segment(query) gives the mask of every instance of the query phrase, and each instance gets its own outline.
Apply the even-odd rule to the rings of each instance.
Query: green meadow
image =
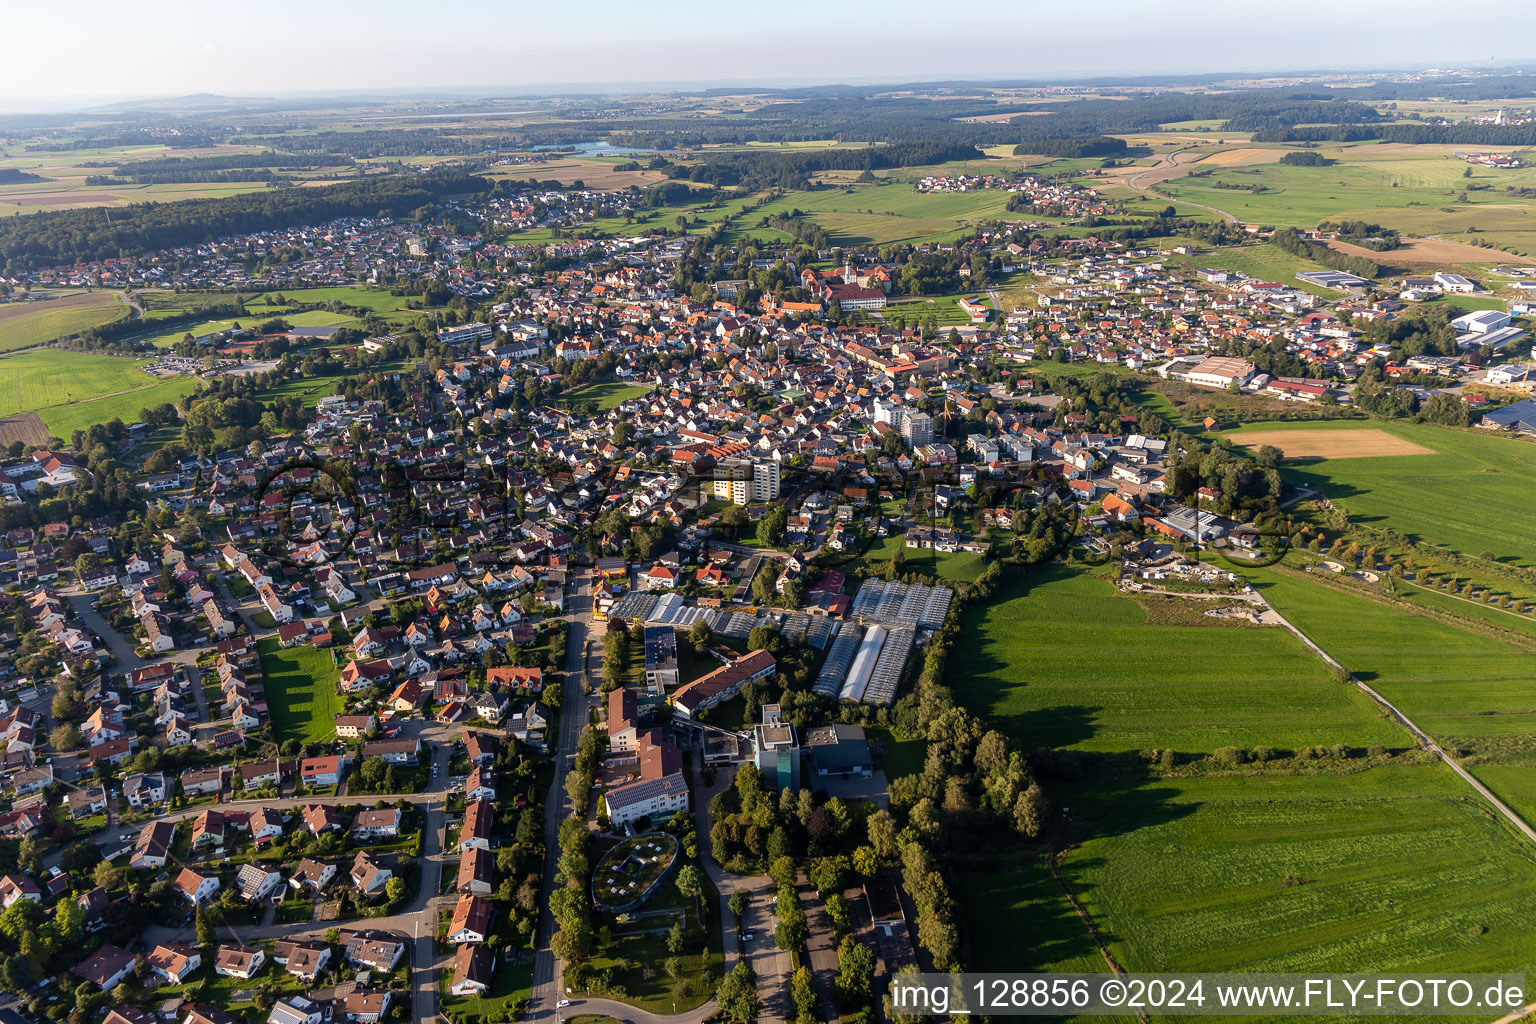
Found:
[[[1445,236],[1461,241],[1484,240],[1529,252],[1536,243],[1536,204],[1509,194],[1508,189],[1536,187],[1536,168],[1503,169],[1471,167],[1454,156],[1455,146],[1399,146],[1369,143],[1319,147],[1318,152],[1338,162],[1324,167],[1295,167],[1277,163],[1218,167],[1211,176],[1178,178],[1155,187],[1177,200],[1214,206],[1249,222],[1311,227],[1326,219],[1361,219],[1381,223],[1410,234]],[[1247,191],[1252,186],[1263,187],[1261,193]]]
[[[1090,572],[1055,566],[1025,574],[1000,599],[965,612],[961,647],[967,655],[952,662],[949,680],[960,700],[1002,730],[1023,750],[1049,746],[1103,754],[1166,747],[1185,753],[1260,746],[1291,749],[1319,744],[1402,744],[1403,731],[1379,718],[1366,697],[1333,680],[1326,666],[1289,633],[1274,627],[1151,624],[1144,604],[1120,594],[1112,582]]]
[[[193,377],[153,378],[140,369],[141,362],[125,358],[50,349],[11,353],[0,358],[0,417],[36,411],[51,433],[67,440],[73,431],[120,416],[125,422],[137,421],[140,408],[175,400],[199,387]]]
[[[283,650],[274,635],[258,641],[262,673],[275,738],[280,741],[294,737],[305,743],[329,739],[335,736],[335,715],[340,713],[342,706],[337,687],[339,672],[333,663],[329,652],[304,644]]]
[[[1536,701],[1532,700],[1531,667],[1536,648],[1527,625],[1511,616],[1508,623],[1495,623],[1473,606],[1460,606],[1442,596],[1412,591],[1408,600],[1393,603],[1314,582],[1292,571],[1249,571],[1259,591],[1297,628],[1382,695],[1443,746],[1470,754],[1467,766],[1527,820],[1536,821]],[[1476,625],[1502,625],[1514,633],[1493,634]],[[1466,629],[1448,615],[1472,619]]]
[[[1060,792],[1058,801],[1071,807],[1076,843],[1064,859],[1063,871],[1119,961],[1132,971],[1527,971],[1536,961],[1536,930],[1527,911],[1536,897],[1536,852],[1501,820],[1486,812],[1460,779],[1439,764],[1403,762],[1349,774],[1147,780],[1125,789]]]
[[[1295,256],[1268,242],[1241,246],[1216,248],[1185,255],[1169,253],[1164,258],[1165,262],[1194,267],[1207,267],[1242,273],[1259,280],[1280,283],[1326,297],[1337,298],[1339,293],[1297,280],[1295,274],[1302,272],[1326,269],[1321,265]]]
[[[1284,471],[1293,484],[1317,489],[1359,522],[1402,533],[1417,541],[1443,544],[1474,556],[1489,550],[1498,558],[1527,566],[1536,565],[1536,545],[1532,538],[1532,506],[1536,499],[1536,443],[1475,430],[1461,430],[1429,424],[1374,422],[1253,423],[1227,433],[1226,437],[1242,445],[1244,433],[1281,430],[1381,430],[1433,450],[1434,454],[1285,461]]]
[[[94,292],[45,301],[0,305],[0,352],[8,352],[44,344],[125,318],[130,314],[130,308],[111,292]]]
[[[1536,931],[1524,909],[1536,895],[1536,851],[1443,766],[1411,748],[1410,736],[1353,687],[1339,682],[1293,635],[1277,628],[1149,625],[1144,607],[1089,571],[1053,567],[1032,571],[987,606],[968,609],[948,680],[959,698],[1025,749],[1048,746],[1084,754],[1082,778],[1049,781],[1054,823],[1050,849],[1064,850],[1061,871],[1119,963],[1132,971],[1529,970]],[[1463,708],[1519,708],[1528,652],[1438,621],[1271,570],[1250,573],[1266,596],[1308,635],[1405,708],[1423,707],[1425,727],[1490,720]],[[960,863],[958,882],[972,970],[1103,971],[1104,961],[1047,868],[1043,850],[1025,847],[994,863]],[[1399,750],[1393,759],[1277,763],[1269,769],[1210,770],[1208,763],[1159,773],[1134,755],[1151,747],[1198,754],[1222,746],[1337,744]],[[1504,789],[1519,763],[1506,758],[1475,769],[1491,786]]]
[[[738,225],[747,235],[762,230],[755,227],[761,217],[801,210],[827,231],[835,242],[883,245],[892,243],[942,240],[955,237],[975,221],[1004,217],[1009,194],[999,189],[962,193],[928,194],[918,192],[908,183],[857,185],[788,194],[744,215]]]

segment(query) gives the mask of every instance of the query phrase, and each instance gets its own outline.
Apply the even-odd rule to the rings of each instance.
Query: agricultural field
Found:
[[[943,194],[921,194],[906,183],[853,185],[846,188],[790,193],[742,217],[744,234],[751,235],[760,229],[752,227],[761,217],[801,210],[827,231],[834,242],[882,245],[903,242],[946,240],[964,232],[968,225],[980,220],[1004,217],[1009,193],[998,190]]]
[[[76,293],[44,301],[17,302],[0,305],[0,352],[9,352],[49,343],[64,337],[120,320],[130,315],[131,309],[114,293],[97,291]]]
[[[1324,663],[1287,632],[1275,627],[1152,624],[1142,602],[1121,595],[1110,581],[1088,571],[1053,566],[1016,581],[1004,598],[966,611],[961,644],[967,655],[953,663],[950,681],[959,699],[1005,732],[1023,750],[1045,746],[1105,754],[1166,747],[1182,752],[1210,752],[1218,748],[1266,746],[1285,749],[1340,742],[1359,746],[1402,743],[1403,731],[1380,718],[1365,696],[1333,680]]]
[[[1317,490],[1362,522],[1401,533],[1415,540],[1443,544],[1473,556],[1489,551],[1496,557],[1522,566],[1536,566],[1536,545],[1532,544],[1529,526],[1531,503],[1536,497],[1536,444],[1510,437],[1425,424],[1377,422],[1371,428],[1427,449],[1432,453],[1368,458],[1330,458],[1285,464],[1284,471],[1292,483]],[[1253,446],[1266,442],[1286,450],[1285,433],[1301,429],[1305,438],[1315,439],[1324,430],[1360,430],[1360,422],[1252,423],[1225,434],[1234,443]]]
[[[340,674],[328,651],[304,645],[283,649],[274,635],[257,642],[264,684],[275,738],[280,742],[292,738],[305,743],[333,738],[335,734],[335,716],[343,709],[336,683]]]
[[[132,359],[49,349],[14,353],[0,357],[0,418],[36,411],[50,432],[67,440],[71,432],[119,416],[126,422],[137,421],[139,409],[177,399],[199,387],[194,378],[182,377],[156,380],[140,370],[141,363]]]
[[[1284,284],[1325,298],[1336,299],[1340,297],[1338,292],[1297,280],[1296,273],[1326,269],[1322,265],[1295,256],[1270,243],[1255,244],[1231,247],[1209,248],[1186,255],[1168,253],[1163,257],[1166,263],[1194,268],[1206,267],[1242,273],[1260,280]]]
[[[686,219],[689,231],[705,229],[738,216],[745,208],[756,201],[755,195],[727,199],[707,198],[684,204],[655,207],[639,210],[628,218],[614,216],[594,218],[578,227],[566,227],[562,233],[568,237],[573,234],[583,237],[626,237],[642,234],[655,228],[677,229],[679,216]],[[558,241],[551,227],[509,233],[506,237],[510,244],[543,244]]]
[[[1121,963],[1133,971],[1249,971],[1528,970],[1536,931],[1524,909],[1536,895],[1536,853],[1502,820],[1489,813],[1445,766],[1403,759],[1350,774],[1146,779],[1113,786],[1062,787],[1056,801],[1070,808],[1075,844],[1063,860],[1063,871]],[[1053,960],[1075,953],[1069,964],[1085,960],[1081,947],[1062,938]],[[1007,969],[1029,969],[1015,960]]]
[[[1324,585],[1288,570],[1248,571],[1247,576],[1278,611],[1317,644],[1397,706],[1424,731],[1447,747],[1470,753],[1468,767],[1527,820],[1536,821],[1536,706],[1531,702],[1530,666],[1536,647],[1520,620],[1508,615],[1505,634],[1477,628],[1479,623],[1495,625],[1474,607],[1458,608],[1448,599],[1429,602],[1421,591],[1407,601],[1394,603]],[[1466,628],[1448,615],[1474,620]]]
[[[1536,204],[1509,194],[1508,189],[1536,186],[1536,168],[1502,169],[1469,165],[1454,156],[1455,146],[1412,146],[1378,143],[1322,145],[1316,151],[1337,162],[1323,167],[1299,167],[1277,164],[1220,167],[1208,177],[1177,177],[1156,187],[1177,200],[1214,206],[1248,222],[1311,227],[1326,219],[1361,219],[1381,223],[1411,235],[1445,236],[1454,241],[1485,241],[1527,254],[1536,252]],[[1209,159],[1192,165],[1192,170],[1211,166]],[[1498,254],[1490,252],[1485,262],[1495,262]],[[1216,188],[1217,183],[1240,186],[1236,188]],[[1263,187],[1257,194],[1246,189],[1251,186]]]
[[[663,170],[647,170],[643,168],[644,159],[640,158],[642,169],[621,171],[616,168],[633,160],[629,157],[585,156],[573,155],[566,158],[535,164],[524,164],[490,168],[484,174],[486,178],[525,181],[531,178],[544,183],[553,180],[569,186],[580,180],[585,188],[601,191],[619,191],[632,187],[643,188],[667,179]]]
[[[0,168],[12,168],[42,177],[43,181],[0,185],[0,217],[41,211],[99,206],[115,207],[144,202],[169,202],[188,198],[229,196],[268,189],[265,181],[197,182],[91,185],[85,183],[86,177],[112,174],[113,167],[87,167],[86,163],[129,162],[168,157],[192,157],[262,152],[262,147],[225,144],[199,148],[174,149],[161,144],[33,151],[0,158]],[[348,177],[356,173],[350,166],[279,171],[292,182],[301,183],[319,177]]]
[[[52,435],[68,441],[74,430],[85,430],[97,423],[106,423],[117,417],[128,423],[138,422],[140,410],[166,403],[176,403],[184,396],[198,390],[202,385],[193,377],[179,376],[159,380],[139,389],[90,400],[45,408],[37,412]]]
[[[290,304],[309,304],[335,301],[369,310],[384,319],[399,322],[414,319],[424,309],[406,309],[408,305],[420,306],[420,296],[395,296],[387,290],[360,286],[351,287],[332,287],[286,290],[279,292],[270,292],[247,301],[247,309],[254,315],[283,315],[284,306],[273,306],[272,301],[279,294]]]

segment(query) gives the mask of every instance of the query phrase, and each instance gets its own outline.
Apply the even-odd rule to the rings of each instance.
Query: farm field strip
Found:
[[[1380,719],[1366,697],[1333,682],[1324,664],[1289,633],[1275,628],[1151,625],[1140,602],[1120,595],[1110,581],[1082,572],[1055,568],[1034,573],[1007,597],[967,614],[963,625],[968,655],[955,686],[958,697],[1005,731],[1023,750],[1045,746],[1106,753],[1168,747],[1182,752],[1208,752],[1224,746],[1293,748],[1342,742],[1359,746],[1403,743],[1403,731]]]
[[[1486,551],[1519,565],[1536,566],[1536,549],[1530,529],[1532,503],[1536,500],[1536,443],[1476,430],[1462,430],[1427,424],[1377,422],[1371,427],[1408,443],[1431,449],[1432,454],[1357,458],[1329,458],[1305,465],[1285,465],[1282,470],[1294,484],[1320,492],[1359,520],[1380,525],[1419,540],[1442,544],[1475,556]],[[1288,452],[1286,435],[1300,430],[1305,438],[1331,431],[1360,431],[1359,421],[1299,423],[1255,422],[1224,434],[1231,442],[1244,445],[1268,442]]]
[[[1371,458],[1388,456],[1434,454],[1434,450],[1374,428],[1339,429],[1252,431],[1238,435],[1244,447],[1255,448],[1268,445],[1280,448],[1289,460],[1306,459]]]
[[[1246,573],[1266,599],[1297,628],[1399,708],[1444,746],[1520,758],[1532,765],[1531,798],[1536,799],[1536,702],[1531,699],[1529,664],[1534,650],[1517,636],[1505,639],[1480,633],[1414,610],[1429,606],[1456,615],[1460,610],[1415,599],[1394,605],[1316,583],[1288,572],[1251,570]],[[1536,806],[1529,798],[1522,813],[1529,819]],[[1467,618],[1486,621],[1469,608]]]
[[[113,292],[80,293],[52,299],[0,305],[0,352],[8,352],[50,343],[64,337],[126,318],[132,311]]]

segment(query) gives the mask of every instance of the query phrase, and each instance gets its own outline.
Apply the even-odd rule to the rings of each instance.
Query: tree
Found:
[[[846,898],[840,893],[835,892],[828,895],[825,900],[825,909],[837,935],[846,934],[851,928],[850,906]]]
[[[867,1005],[871,996],[875,957],[873,952],[866,946],[854,940],[852,936],[846,936],[839,945],[838,954],[839,969],[833,982],[839,1003],[846,1009],[854,1009]]]
[[[206,908],[200,906],[195,913],[195,927],[198,944],[206,946],[211,945],[215,940],[216,936]]]
[[[703,883],[701,871],[695,865],[685,864],[679,869],[675,880],[675,884],[679,892],[683,897],[699,906],[702,914],[702,901]]]
[[[750,895],[748,891],[738,889],[731,894],[729,901],[729,907],[738,920],[743,916],[750,902]]]
[[[802,965],[795,969],[791,979],[791,998],[795,1011],[795,1024],[813,1024],[817,1019],[815,1015],[816,999],[812,973],[808,966]]]
[[[392,904],[398,904],[406,896],[406,885],[403,878],[396,876],[391,878],[386,882],[385,891],[387,900]]]
[[[746,1022],[754,1020],[758,1015],[760,1003],[756,988],[756,974],[743,958],[723,979],[717,989],[717,1003],[721,1012],[731,1021]]]
[[[110,893],[121,886],[123,879],[123,872],[114,866],[110,861],[102,860],[96,866],[93,873],[93,880],[95,885]]]
[[[675,921],[667,933],[666,943],[669,953],[676,955],[682,953],[686,943],[685,936],[681,921]]]
[[[1040,838],[1040,833],[1046,823],[1046,817],[1051,809],[1044,793],[1040,788],[1040,783],[1032,783],[1027,790],[1018,795],[1018,799],[1014,804],[1014,827],[1033,840]]]
[[[61,752],[71,751],[82,745],[82,737],[80,731],[75,725],[66,722],[54,728],[49,734],[49,741],[54,750]]]
[[[777,907],[778,922],[775,929],[775,941],[779,948],[792,952],[799,952],[805,950],[809,935],[808,920],[792,884],[779,887]]]
[[[888,811],[882,809],[869,817],[866,822],[870,845],[881,862],[892,860],[897,854],[897,831],[895,823]]]

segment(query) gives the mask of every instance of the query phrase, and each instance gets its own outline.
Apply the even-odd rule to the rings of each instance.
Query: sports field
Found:
[[[17,302],[0,305],[0,352],[8,352],[52,342],[87,329],[104,325],[126,317],[130,314],[130,308],[114,294],[107,292],[82,292],[44,301]]]
[[[304,644],[283,650],[274,635],[258,642],[264,686],[275,737],[278,742],[294,737],[304,743],[332,738],[335,734],[335,717],[343,707],[337,688],[338,670],[332,663],[330,653]]]
[[[124,358],[50,349],[10,353],[0,359],[0,417],[36,411],[51,433],[68,440],[71,431],[119,416],[126,422],[137,421],[140,408],[174,400],[199,386],[193,378],[183,377],[157,380],[139,369],[141,362]]]
[[[1430,451],[1426,454],[1369,457],[1331,457],[1304,465],[1285,465],[1284,472],[1296,484],[1317,489],[1358,520],[1423,541],[1444,544],[1473,555],[1492,550],[1495,556],[1528,566],[1536,565],[1536,547],[1530,530],[1532,502],[1536,500],[1536,444],[1510,437],[1425,424],[1382,422],[1372,429]],[[1250,424],[1225,435],[1236,443],[1247,445],[1272,444],[1294,457],[1292,435],[1300,433],[1304,444],[1326,443],[1316,440],[1332,432],[1358,433],[1359,422],[1297,424],[1269,423]]]
[[[1003,598],[967,611],[960,648],[966,655],[950,659],[949,681],[959,699],[1001,729],[1024,750],[1049,747],[1108,753],[1167,747],[1182,752],[1209,752],[1224,746],[1292,749],[1319,744],[1402,744],[1403,731],[1381,719],[1361,694],[1332,680],[1326,666],[1289,633],[1275,627],[1198,626],[1150,624],[1142,603],[1120,595],[1111,582],[1087,571],[1054,566],[1022,577]]]

